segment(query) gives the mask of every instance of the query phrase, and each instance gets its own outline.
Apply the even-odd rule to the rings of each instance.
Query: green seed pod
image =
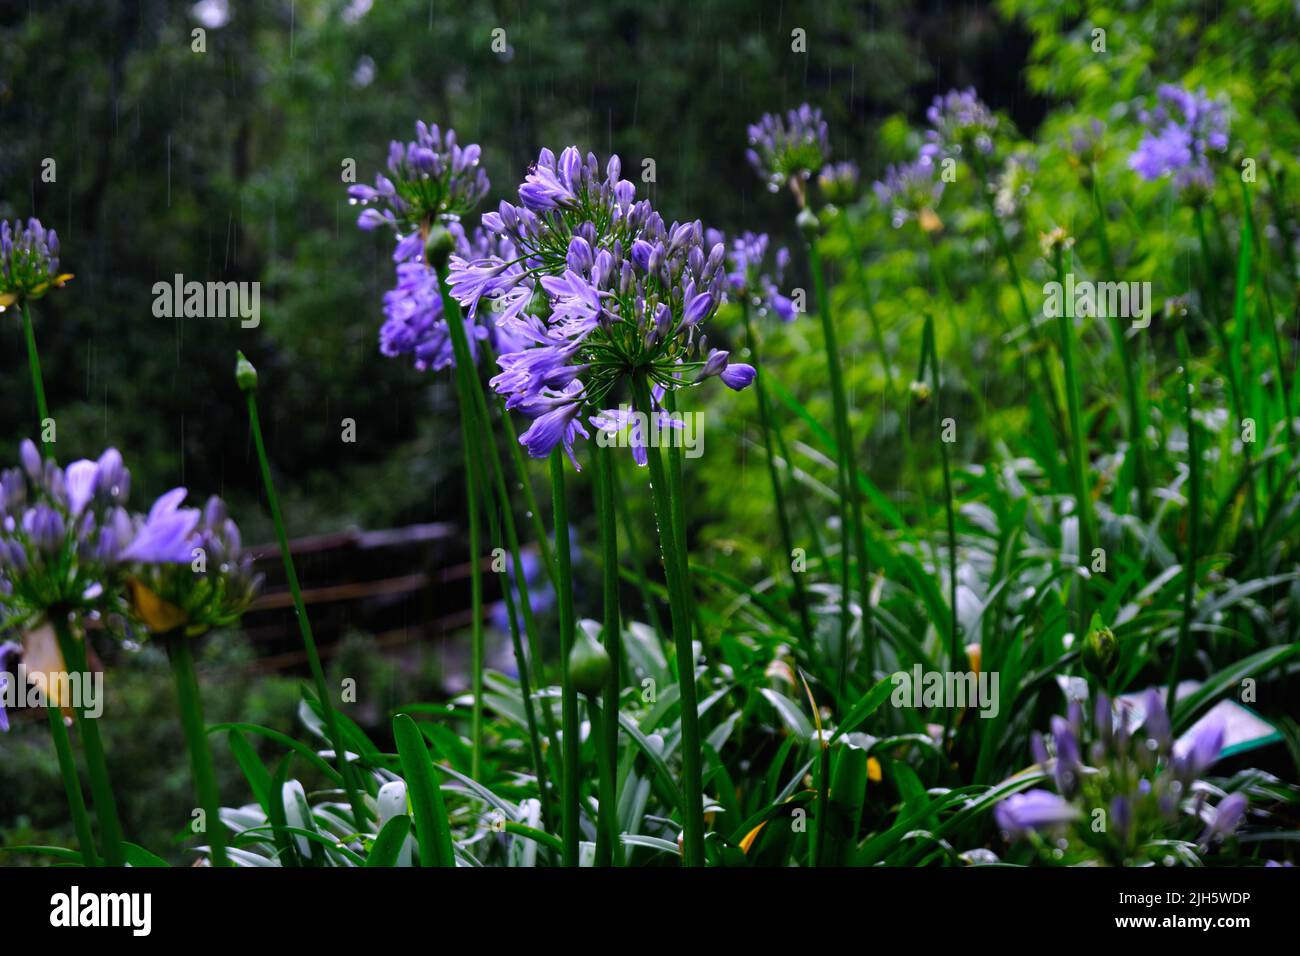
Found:
[[[1119,661],[1119,647],[1117,639],[1111,629],[1103,625],[1098,617],[1094,615],[1091,626],[1084,639],[1081,655],[1084,665],[1090,673],[1099,678],[1107,676],[1114,671]]]
[[[606,651],[594,635],[600,631],[600,625],[593,621],[584,620],[577,629],[568,660],[570,683],[580,693],[593,697],[602,692],[611,674],[611,661]]]
[[[237,354],[237,361],[235,373],[236,381],[240,391],[249,392],[256,390],[258,382],[258,374],[256,369],[240,350]]]
[[[441,269],[446,263],[455,247],[455,240],[449,230],[439,224],[430,229],[425,242],[425,254],[426,262],[437,269]]]
[[[806,207],[801,210],[796,218],[796,225],[809,242],[815,241],[821,231],[821,224],[816,214],[810,209]]]

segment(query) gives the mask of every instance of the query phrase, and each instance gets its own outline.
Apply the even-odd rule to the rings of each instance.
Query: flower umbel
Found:
[[[829,131],[821,111],[806,103],[783,114],[764,114],[758,122],[749,126],[747,158],[772,192],[778,192],[783,185],[790,184],[803,204],[803,183],[810,179],[814,171],[822,169],[830,157]]]
[[[454,130],[441,131],[437,125],[429,126],[417,120],[415,140],[404,144],[396,141],[390,143],[387,166],[389,175],[377,174],[374,187],[358,183],[349,187],[350,202],[365,206],[358,219],[358,226],[367,230],[388,224],[410,243],[422,227],[443,217],[458,217],[474,209],[485,196],[490,185],[485,171],[480,168],[481,148],[476,144],[460,147]],[[410,258],[410,253],[399,246],[398,259]]]
[[[50,288],[63,286],[73,276],[58,273],[59,240],[54,229],[46,230],[38,219],[32,218],[24,225],[20,220],[0,222],[0,312],[22,299],[37,300],[44,296]]]

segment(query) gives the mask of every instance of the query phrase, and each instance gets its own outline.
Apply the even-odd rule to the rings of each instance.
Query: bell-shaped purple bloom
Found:
[[[179,508],[187,493],[185,488],[176,488],[161,496],[152,507],[145,521],[129,545],[122,551],[121,560],[125,562],[137,562],[145,564],[186,563],[190,561],[196,542],[193,535],[200,518],[199,509]]]
[[[1000,829],[1014,837],[1029,831],[1043,830],[1068,823],[1080,817],[1080,811],[1061,796],[1042,789],[1035,789],[1012,795],[998,804],[995,810],[995,819]]]

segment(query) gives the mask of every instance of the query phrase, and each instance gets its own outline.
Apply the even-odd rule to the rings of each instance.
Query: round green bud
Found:
[[[796,225],[810,243],[815,240],[821,231],[821,224],[817,214],[805,206],[796,217]]]
[[[240,391],[249,392],[256,390],[258,382],[258,374],[256,369],[240,350],[237,354],[237,361],[235,373],[236,381]]]
[[[602,693],[611,675],[611,661],[605,649],[595,638],[592,632],[600,629],[595,622],[584,621],[576,630],[575,639],[568,658],[570,684],[577,691],[590,697]]]
[[[1111,629],[1095,622],[1085,636],[1081,654],[1082,660],[1086,669],[1095,676],[1101,678],[1113,673],[1119,662],[1119,643]]]
[[[441,225],[436,225],[431,228],[425,241],[425,257],[427,263],[440,271],[446,264],[455,247],[454,237],[448,229]]]

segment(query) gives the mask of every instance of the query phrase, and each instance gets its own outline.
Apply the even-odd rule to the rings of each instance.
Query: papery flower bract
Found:
[[[20,220],[0,222],[0,311],[22,299],[37,300],[44,296],[50,288],[63,286],[73,276],[58,273],[59,257],[59,240],[53,228],[48,230],[34,217],[24,224]]]
[[[822,168],[830,157],[829,130],[821,111],[806,103],[783,114],[765,113],[758,122],[748,126],[748,142],[747,159],[772,192],[777,192],[783,185],[790,184],[798,187],[798,183],[808,180],[814,171]]]

